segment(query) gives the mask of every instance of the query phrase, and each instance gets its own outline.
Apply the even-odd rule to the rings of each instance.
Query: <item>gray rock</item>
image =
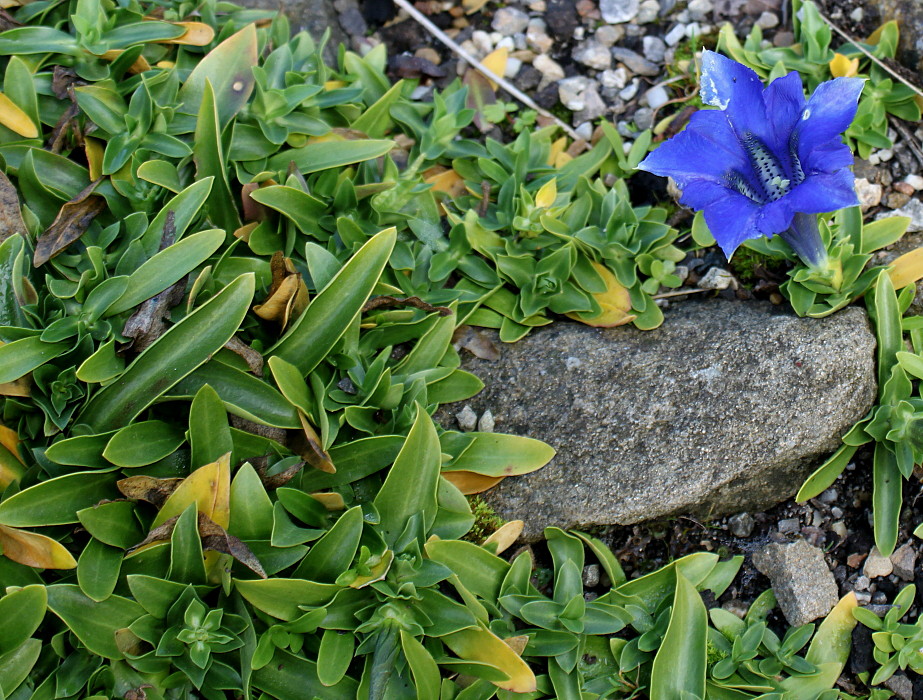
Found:
[[[761,14],[755,23],[763,29],[770,29],[778,26],[780,21],[778,15],[773,12],[766,11]]]
[[[636,74],[650,77],[657,76],[660,72],[661,68],[634,51],[620,46],[616,46],[611,49],[612,57],[617,61],[622,63],[631,71]]]
[[[687,26],[683,24],[676,24],[664,37],[664,41],[670,46],[676,46],[680,41],[686,37]]]
[[[914,692],[913,684],[905,674],[901,673],[896,673],[883,683],[885,687],[892,691],[899,700],[914,700]]]
[[[456,414],[456,420],[460,429],[465,432],[473,431],[477,426],[477,413],[467,404],[463,409]]]
[[[585,566],[583,570],[582,577],[583,583],[586,588],[592,588],[598,585],[600,581],[600,568],[598,564],[590,564],[592,565]]]
[[[690,0],[687,6],[690,18],[694,21],[704,21],[709,13],[715,8],[710,0]]]
[[[855,185],[856,192],[861,208],[866,210],[879,205],[881,201],[883,193],[882,184],[872,183],[865,178],[855,178]]]
[[[477,429],[481,432],[493,432],[495,427],[495,420],[491,411],[488,409],[482,414],[477,423]]]
[[[798,626],[827,615],[838,602],[838,589],[833,575],[827,566],[821,550],[801,540],[785,544],[770,544],[753,554],[753,562],[756,568],[769,578],[783,614],[790,625]]]
[[[744,512],[732,516],[728,521],[729,530],[735,537],[744,538],[748,538],[753,532],[755,525],[754,518],[748,513]]]
[[[575,113],[574,118],[574,122],[578,124],[594,121],[605,114],[607,110],[607,106],[601,97],[598,91],[597,85],[594,81],[582,93],[584,107]]]
[[[609,68],[612,60],[612,56],[609,49],[598,41],[592,40],[587,40],[579,45],[574,49],[573,56],[574,60],[580,63],[596,70],[605,70]]]
[[[712,267],[706,273],[698,282],[697,286],[702,289],[715,290],[722,290],[727,289],[733,285],[734,281],[733,275],[730,271],[716,267]]]
[[[642,130],[650,128],[653,124],[653,110],[647,107],[642,107],[637,109],[634,115],[634,121],[637,127]]]
[[[514,479],[506,479],[486,497],[503,518],[526,520],[527,536],[537,538],[545,526],[580,527],[602,524],[629,524],[683,512],[716,516],[748,510],[761,510],[792,495],[815,465],[840,446],[840,436],[870,409],[876,395],[874,342],[864,311],[853,306],[824,319],[800,319],[766,304],[714,300],[673,305],[660,329],[644,333],[627,326],[604,330],[565,322],[542,328],[516,344],[505,346],[498,362],[465,359],[463,367],[481,377],[487,387],[469,403],[478,411],[491,408],[500,431],[541,438],[557,449],[557,457],[540,471]],[[566,372],[566,360],[574,356],[583,364]]]
[[[582,111],[586,106],[586,91],[590,84],[590,80],[583,76],[574,76],[574,77],[563,79],[558,82],[559,99],[564,106],[573,111]]]
[[[521,10],[511,7],[503,7],[496,10],[493,17],[492,28],[504,36],[511,36],[525,31],[529,23],[529,16]]]
[[[778,532],[784,534],[792,534],[798,532],[801,527],[801,521],[797,518],[787,518],[779,521],[777,525]]]
[[[597,30],[594,37],[599,43],[606,47],[611,47],[621,40],[625,36],[625,31],[623,27],[619,25],[602,25]]]
[[[923,202],[916,198],[912,198],[902,207],[891,212],[884,212],[875,218],[882,219],[891,216],[905,216],[911,219],[907,232],[914,232],[923,231]]]
[[[656,0],[643,0],[640,5],[638,13],[636,17],[636,21],[639,25],[646,24],[656,21],[658,19],[661,9],[660,3]]]
[[[663,63],[666,50],[666,43],[659,37],[647,35],[643,37],[642,42],[644,57],[648,60],[654,63]]]
[[[599,9],[603,19],[606,23],[613,24],[628,22],[636,17],[639,10],[640,0],[600,0]]]
[[[863,568],[863,574],[870,579],[889,576],[893,570],[893,565],[889,558],[882,555],[876,547],[873,547],[865,561]]]
[[[908,542],[897,549],[891,555],[890,560],[893,566],[893,573],[901,579],[905,581],[913,581],[915,576],[915,565],[917,553],[912,544]]]
[[[645,93],[644,99],[650,108],[656,109],[666,104],[670,98],[667,88],[661,85],[656,85]]]

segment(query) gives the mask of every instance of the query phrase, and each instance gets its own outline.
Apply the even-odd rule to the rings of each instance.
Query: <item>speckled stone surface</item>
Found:
[[[826,564],[822,551],[803,540],[797,540],[790,543],[768,545],[753,554],[753,562],[757,569],[769,578],[780,607],[788,623],[793,626],[802,625],[827,615],[838,602],[838,589],[833,575]]]
[[[529,475],[507,479],[485,496],[503,518],[526,520],[526,539],[540,538],[544,526],[580,527],[633,523],[685,512],[705,517],[768,507],[793,495],[807,474],[840,444],[840,436],[870,409],[875,397],[874,340],[864,310],[852,307],[825,319],[801,319],[768,303],[713,301],[679,303],[667,311],[663,327],[646,333],[630,327],[599,329],[562,321],[541,329],[516,344],[503,346],[501,359],[494,363],[467,357],[462,366],[485,380],[485,391],[467,403],[479,414],[490,408],[498,431],[541,438],[557,449],[557,456],[546,467]],[[437,416],[445,426],[457,429],[453,417],[463,406],[458,403]]]

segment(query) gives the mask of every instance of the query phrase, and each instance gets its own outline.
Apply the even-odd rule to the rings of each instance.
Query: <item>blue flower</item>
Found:
[[[839,136],[853,120],[864,81],[858,78],[838,78],[822,83],[806,101],[800,77],[796,72],[774,80],[766,89],[754,71],[714,52],[705,51],[702,60],[701,96],[704,102],[719,109],[696,111],[685,130],[647,156],[638,167],[662,176],[671,176],[683,191],[681,203],[704,212],[706,223],[728,258],[744,240],[779,234],[809,266],[820,268],[826,264],[827,254],[818,231],[815,214],[858,205],[851,169],[852,153]]]

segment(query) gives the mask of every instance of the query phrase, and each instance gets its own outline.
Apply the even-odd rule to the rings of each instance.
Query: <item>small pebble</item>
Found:
[[[611,66],[612,56],[609,49],[600,42],[592,40],[588,41],[576,47],[573,53],[573,59],[580,63],[596,70],[606,70]]]
[[[429,61],[435,65],[439,65],[442,59],[438,51],[430,47],[424,47],[416,51],[414,55],[419,58]]]
[[[575,131],[580,138],[588,142],[592,138],[593,130],[593,123],[586,121],[575,127]],[[575,358],[568,358],[568,362],[572,359],[577,359]]]
[[[856,598],[859,605],[866,605],[871,602],[871,594],[867,592],[860,592],[855,593]]]
[[[723,609],[733,614],[742,619],[746,616],[749,606],[742,601],[737,599],[733,599],[721,605]]]
[[[599,8],[603,21],[609,24],[617,24],[627,22],[635,18],[639,11],[640,4],[639,0],[600,0]]]
[[[533,65],[542,75],[546,83],[555,82],[564,78],[565,74],[563,68],[546,54],[542,53],[533,59]]]
[[[853,21],[857,23],[861,23],[864,17],[864,11],[862,7],[857,7],[850,13],[850,17]]]
[[[663,63],[667,47],[665,43],[661,38],[654,36],[644,36],[642,40],[643,54],[646,59],[654,63]]]
[[[728,519],[728,524],[730,531],[735,537],[748,538],[753,532],[755,525],[754,518],[748,513],[744,512],[735,515]]]
[[[909,195],[896,191],[889,194],[885,202],[886,206],[891,209],[898,209],[908,204],[911,198]]]
[[[786,534],[790,534],[799,531],[801,526],[800,520],[796,518],[787,518],[779,521],[777,527],[779,533]]]
[[[764,11],[756,21],[756,25],[763,29],[770,29],[778,26],[780,21],[778,15],[772,12]]]
[[[855,189],[861,208],[866,210],[879,205],[881,201],[883,193],[882,185],[870,182],[865,178],[855,178]]]
[[[623,63],[629,70],[638,75],[650,77],[657,76],[660,72],[660,67],[654,63],[648,60],[636,52],[623,47],[616,46],[610,49],[612,57],[617,61]]]
[[[661,8],[660,3],[656,0],[645,0],[640,4],[638,13],[635,21],[640,25],[647,24],[655,21],[658,19]]]
[[[686,37],[686,26],[682,24],[676,24],[664,37],[664,41],[670,46],[676,46],[680,41]]]
[[[843,517],[843,513],[842,509],[834,505],[831,509],[831,516],[835,519],[839,519]]]
[[[494,12],[493,20],[491,25],[493,29],[504,36],[510,36],[516,33],[525,31],[529,23],[529,16],[521,10],[510,7],[501,7]]]
[[[493,50],[493,44],[488,33],[481,30],[475,30],[471,37],[471,41],[479,53],[483,56],[485,56]]]
[[[791,46],[795,40],[794,34],[789,31],[778,31],[773,38],[773,45],[777,47],[784,47]]]
[[[891,160],[894,156],[894,151],[891,149],[881,149],[878,153],[878,157],[880,162],[886,162]]]
[[[828,505],[834,503],[838,498],[838,491],[834,488],[829,488],[819,495],[818,499],[820,502]]]
[[[628,80],[628,71],[622,65],[616,69],[605,70],[598,77],[603,87],[608,88],[615,88],[620,90],[624,88]]]
[[[639,78],[633,78],[630,84],[629,84],[619,92],[619,97],[623,100],[628,101],[634,98],[638,91],[639,87]]]
[[[894,190],[900,193],[908,196],[913,195],[916,190],[913,186],[906,182],[896,182],[892,186]]]
[[[906,543],[894,551],[890,557],[890,560],[893,565],[893,573],[899,578],[905,581],[913,581],[915,576],[915,565],[918,554],[911,543]]]
[[[840,540],[845,540],[848,535],[848,529],[843,521],[838,521],[833,523],[830,527],[831,531],[832,531],[838,536]]]
[[[904,180],[904,182],[912,187],[916,191],[923,190],[923,179],[920,175],[914,174],[909,174]]]
[[[687,6],[687,10],[691,19],[695,21],[701,21],[705,20],[708,14],[713,11],[714,7],[711,0],[690,0]]]
[[[583,584],[586,588],[594,588],[600,583],[600,568],[598,564],[592,564],[584,567],[582,576]]]
[[[870,580],[867,576],[863,575],[856,578],[854,585],[855,590],[860,591],[868,591],[870,584]]]
[[[481,432],[493,432],[495,427],[495,420],[491,411],[487,409],[480,418],[477,423],[477,429]]]
[[[659,85],[651,88],[645,94],[645,100],[651,109],[656,109],[666,104],[670,99],[666,88]]]
[[[873,547],[865,561],[863,569],[863,574],[870,579],[887,576],[891,574],[893,570],[893,565],[890,559],[882,555],[876,547]]]
[[[465,432],[469,432],[475,430],[478,418],[477,415],[470,406],[466,405],[462,410],[457,413],[455,417],[460,429]]]
[[[734,282],[733,274],[729,271],[718,267],[713,267],[700,279],[697,285],[700,289],[715,290],[722,290],[730,288]]]
[[[637,109],[634,115],[634,120],[637,127],[642,130],[651,128],[653,124],[653,110],[647,107],[642,107]]]
[[[619,25],[602,25],[596,32],[594,36],[596,41],[606,47],[610,47],[616,44],[624,37],[625,33],[623,26]]]

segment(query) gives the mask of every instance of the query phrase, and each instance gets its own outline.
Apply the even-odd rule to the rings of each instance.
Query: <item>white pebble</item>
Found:
[[[664,37],[664,41],[670,46],[676,46],[682,39],[686,37],[686,26],[682,24],[676,24]]]
[[[923,190],[923,179],[920,175],[914,174],[909,174],[903,181],[908,184],[916,190],[918,191]]]
[[[473,430],[477,427],[477,415],[470,406],[466,405],[462,410],[457,413],[455,417],[460,429],[465,432],[469,432]]]
[[[495,427],[495,420],[490,410],[488,408],[482,415],[478,421],[477,427],[480,432],[493,432]]]
[[[645,94],[645,99],[649,107],[653,109],[657,109],[665,104],[669,101],[669,96],[665,87],[657,85],[651,88]]]

